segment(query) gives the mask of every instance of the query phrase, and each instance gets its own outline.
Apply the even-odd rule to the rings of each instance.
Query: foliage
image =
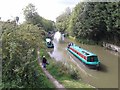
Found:
[[[59,31],[64,33],[68,27],[69,23],[69,18],[71,14],[71,11],[69,7],[67,8],[66,8],[65,12],[60,15],[56,18],[56,26]]]
[[[118,12],[119,12],[119,8],[120,2],[83,2],[78,4],[77,4],[72,12],[70,17],[67,23],[69,23],[68,27],[65,26],[61,27],[66,29],[64,30],[68,32],[72,35],[76,36],[77,39],[86,39],[87,41],[91,41],[91,40],[95,42],[96,43],[98,43],[102,41],[110,42],[111,43],[120,45],[119,40],[120,42],[120,31],[119,20],[120,16]],[[62,20],[61,25],[65,23]],[[63,30],[60,28],[59,28],[59,29]]]
[[[54,30],[54,24],[53,26],[54,22],[49,20],[45,19],[38,14],[34,5],[30,3],[29,5],[28,3],[28,7],[27,5],[23,10],[25,17],[27,23],[32,23],[30,24],[36,25],[40,28],[41,28],[47,31],[51,31]]]
[[[52,83],[51,85],[50,83],[43,73],[38,64],[37,57],[37,49],[38,47],[41,48],[43,47],[42,40],[43,39],[40,37],[44,37],[38,27],[31,24],[23,24],[18,26],[17,24],[16,27],[13,23],[9,22],[3,22],[2,29],[2,49],[2,75],[2,81],[4,85],[4,88],[40,88],[53,87]]]

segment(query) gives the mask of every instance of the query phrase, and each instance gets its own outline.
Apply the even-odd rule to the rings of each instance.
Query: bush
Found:
[[[55,62],[51,64],[48,68],[48,69],[52,75],[59,79],[62,78],[60,79],[65,78],[71,79],[70,78],[75,80],[79,80],[80,79],[78,71],[76,69],[72,68],[71,67],[66,65],[62,62],[58,61],[53,61]]]
[[[80,78],[77,70],[72,70],[70,73],[71,78],[75,80],[79,80]]]
[[[5,22],[2,37],[2,45],[3,43],[2,50],[2,80],[3,88],[48,88],[53,86],[51,84],[43,73],[40,67],[39,66],[37,59],[36,61],[37,55],[37,49],[38,47],[42,48],[43,46],[42,42],[40,41],[43,41],[41,37],[41,32],[37,27],[33,25],[23,24],[19,26],[13,27],[13,26],[10,22],[8,26]],[[37,75],[36,77],[36,73],[38,73]]]

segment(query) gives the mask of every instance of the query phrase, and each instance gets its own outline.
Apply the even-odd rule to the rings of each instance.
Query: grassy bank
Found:
[[[55,62],[51,63],[52,64],[47,67],[47,68],[52,75],[62,84],[67,88],[90,88],[89,90],[93,90],[94,89],[90,89],[92,88],[90,85],[86,84],[81,81],[80,74],[77,69],[74,69],[68,66],[69,67],[65,66],[65,64],[61,62],[53,61]]]
[[[75,40],[81,43],[82,44],[97,45],[100,45],[101,47],[102,43],[103,42],[96,42],[92,40],[84,39],[80,38],[78,39],[74,37],[70,36],[68,38],[72,40]]]
[[[110,44],[115,45],[120,47],[120,43],[115,43],[112,41],[103,40],[99,41],[94,41],[92,40],[79,38],[79,39],[72,37],[73,39],[81,43],[82,44],[97,45],[102,46],[103,46],[103,44],[104,42]]]
[[[112,42],[102,41],[97,42],[90,40],[84,39],[80,39],[82,38],[76,39],[75,37],[70,36],[67,38],[71,40],[71,41],[74,40],[72,41],[76,41],[81,44],[95,45],[103,47],[107,49],[115,52],[119,52],[119,46],[120,48],[119,44],[118,47],[116,44],[112,44]]]
[[[47,65],[47,69],[51,74],[53,76],[62,84],[67,88],[89,88],[86,90],[94,90],[92,86],[89,85],[82,82],[79,71],[78,72],[77,68],[70,67],[72,66],[72,63],[70,63],[66,65],[65,62],[63,62],[57,61],[52,58],[48,55],[46,51],[43,52],[43,50],[39,50],[42,51],[40,54],[42,57],[42,54],[46,55],[46,57],[49,63],[49,65]]]

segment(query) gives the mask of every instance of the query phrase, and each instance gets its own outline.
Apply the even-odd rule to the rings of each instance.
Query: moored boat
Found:
[[[73,54],[75,56],[81,61],[87,65],[93,66],[94,67],[99,68],[100,64],[100,62],[96,54],[93,54],[93,53],[86,50],[74,44],[69,44],[67,50]]]
[[[54,44],[52,42],[50,38],[46,38],[46,46],[49,48],[54,48]]]

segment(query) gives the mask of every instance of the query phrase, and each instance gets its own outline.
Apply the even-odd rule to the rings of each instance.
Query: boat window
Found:
[[[48,45],[51,45],[53,43],[51,42],[47,42]]]
[[[84,54],[88,55],[90,54],[84,51],[82,51]]]
[[[91,56],[87,57],[87,59],[88,62],[93,62],[98,61],[98,60],[97,56]]]

